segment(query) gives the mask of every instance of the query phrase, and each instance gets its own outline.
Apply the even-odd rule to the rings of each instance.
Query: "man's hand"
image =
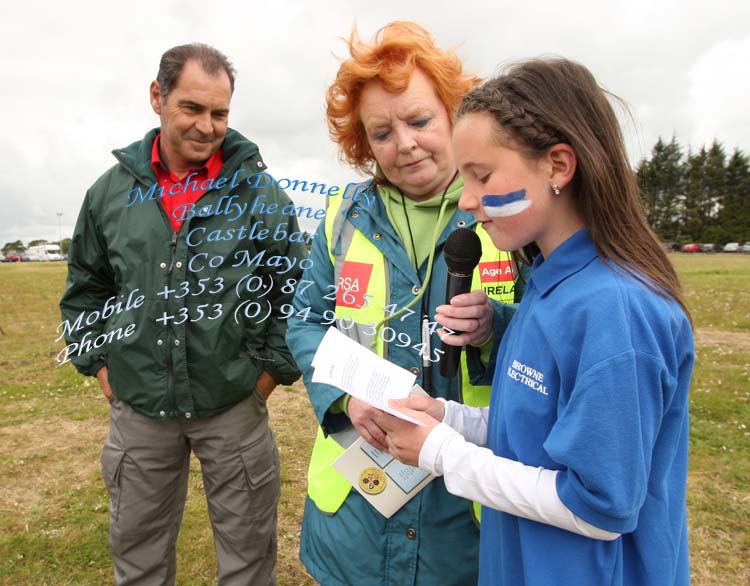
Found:
[[[439,330],[438,334],[445,343],[456,346],[471,345],[477,346],[487,341],[492,333],[494,314],[491,302],[483,290],[476,290],[469,293],[454,296],[449,304],[441,305],[436,308],[436,321],[442,325],[463,333],[454,335],[446,335],[445,330]]]
[[[112,393],[112,389],[108,381],[108,370],[106,366],[104,366],[97,371],[96,376],[100,385],[102,391],[106,398],[110,400]]]
[[[384,417],[390,417],[387,414],[352,396],[349,400],[347,409],[348,415],[354,427],[363,439],[381,451],[388,451],[388,447],[385,441],[385,433],[378,422]]]
[[[267,400],[270,395],[277,385],[275,379],[266,371],[263,370],[256,383],[256,388],[264,400]]]

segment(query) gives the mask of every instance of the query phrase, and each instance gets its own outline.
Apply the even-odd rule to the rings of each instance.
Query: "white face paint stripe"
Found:
[[[526,199],[526,192],[524,188],[504,195],[493,195],[489,194],[482,196],[482,204],[485,214],[489,217],[506,217],[515,215],[520,213],[529,207],[532,202]]]
[[[506,217],[516,215],[522,212],[526,209],[531,206],[532,202],[529,200],[522,200],[507,204],[501,207],[484,207],[485,214],[489,217]]]

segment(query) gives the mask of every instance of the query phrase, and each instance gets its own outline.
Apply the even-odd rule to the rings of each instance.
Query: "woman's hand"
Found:
[[[381,451],[388,451],[388,447],[386,443],[386,434],[379,424],[382,420],[389,416],[383,412],[352,396],[349,400],[347,408],[348,415],[354,427],[363,439]]]
[[[494,314],[492,304],[486,294],[481,290],[476,290],[465,294],[457,295],[451,299],[450,304],[441,305],[436,308],[436,321],[446,327],[462,333],[449,335],[445,330],[439,330],[438,334],[445,343],[456,346],[471,345],[480,345],[489,339],[492,333],[493,318]]]

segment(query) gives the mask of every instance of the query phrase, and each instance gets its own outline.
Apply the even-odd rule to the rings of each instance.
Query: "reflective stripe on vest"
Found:
[[[337,223],[335,219],[345,216],[348,206],[335,215],[333,222],[329,222],[326,216],[326,237],[330,238],[329,253],[334,270],[334,284],[336,293],[335,314],[337,327],[349,337],[381,356],[385,356],[386,348],[381,336],[377,335],[373,327],[386,317],[384,309],[390,302],[390,280],[388,264],[383,261],[382,253],[358,230],[349,222]],[[332,215],[339,210],[341,203],[341,199],[337,204],[329,206],[327,213]],[[338,240],[340,234],[340,254],[334,254],[333,249],[339,243],[332,240]],[[338,235],[334,230],[334,224],[341,229]]]
[[[380,336],[368,335],[385,316],[383,310],[390,302],[390,282],[387,262],[382,253],[364,235],[345,219],[352,201],[339,198],[330,198],[325,223],[325,232],[334,273],[334,283],[337,287],[335,313],[339,330],[382,356],[386,353],[387,347]],[[334,435],[325,436],[319,426],[308,470],[308,495],[320,510],[333,515],[342,504],[353,487],[331,464],[347,449],[334,439]],[[482,244],[482,256],[474,274],[472,289],[483,288],[490,298],[501,302],[512,303],[514,298],[515,275],[510,253],[496,250],[488,234],[480,227],[476,228]],[[490,386],[470,386],[465,356],[461,354],[461,381],[465,403],[476,406],[489,405]]]

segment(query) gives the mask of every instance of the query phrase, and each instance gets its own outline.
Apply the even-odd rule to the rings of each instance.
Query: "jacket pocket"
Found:
[[[101,462],[102,476],[106,487],[110,496],[110,521],[117,521],[119,514],[121,491],[121,470],[125,451],[109,442],[108,438],[102,451]]]
[[[270,506],[276,508],[280,494],[280,481],[279,458],[273,434],[270,429],[260,438],[239,452],[242,458],[249,490],[253,515],[262,514],[267,511]]]

